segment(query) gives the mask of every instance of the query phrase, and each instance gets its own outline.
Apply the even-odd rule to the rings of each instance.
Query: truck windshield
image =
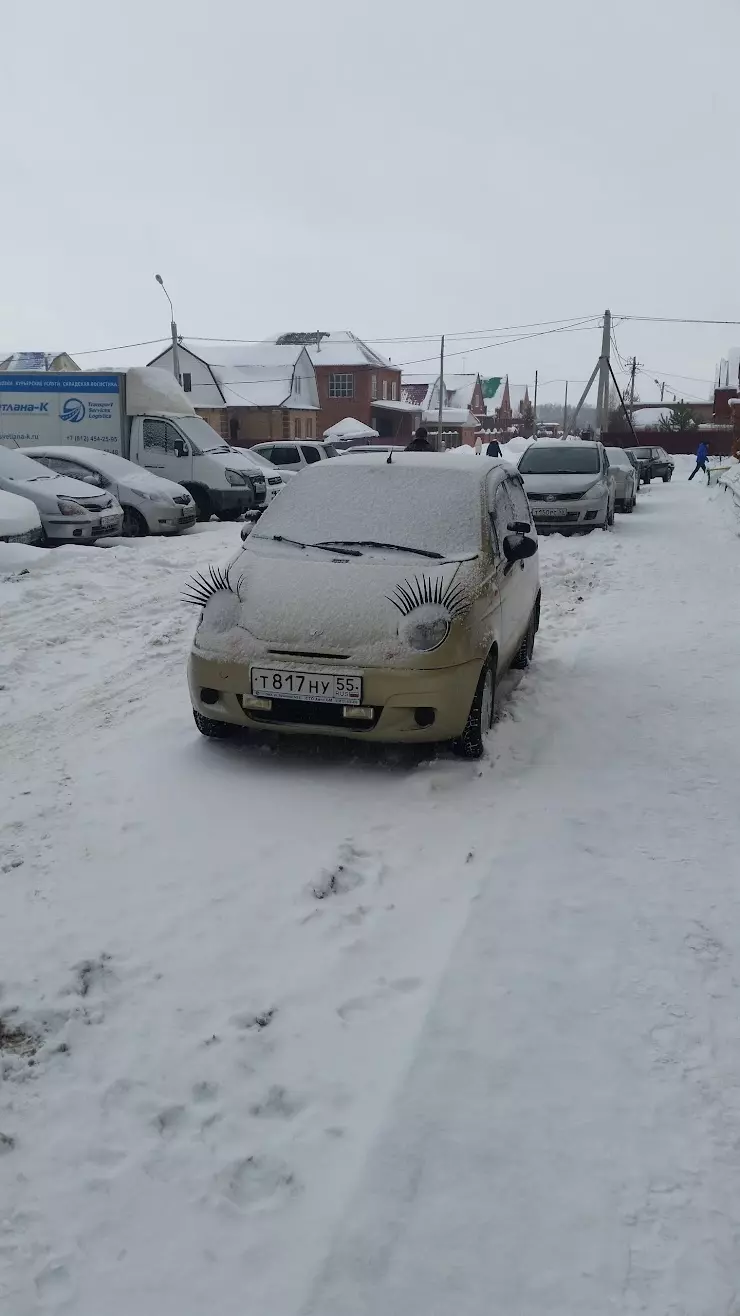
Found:
[[[196,416],[178,417],[176,423],[189,440],[196,455],[200,455],[212,452],[221,452],[226,453],[230,451],[229,445],[200,417]]]

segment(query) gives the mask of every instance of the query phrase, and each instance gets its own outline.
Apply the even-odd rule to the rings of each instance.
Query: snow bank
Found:
[[[0,573],[11,572],[37,565],[48,557],[51,550],[21,543],[8,543],[0,541]]]
[[[740,514],[740,463],[734,461],[731,466],[725,471],[720,474],[717,482],[724,490],[729,491],[732,496],[736,509]]]

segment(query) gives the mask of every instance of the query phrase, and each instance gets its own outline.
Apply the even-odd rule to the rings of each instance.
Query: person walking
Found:
[[[709,450],[707,442],[702,440],[699,445],[696,454],[696,464],[694,469],[689,477],[690,482],[700,470],[707,475],[706,463],[709,455]]]
[[[428,439],[428,432],[425,427],[419,426],[415,432],[414,436],[410,443],[406,446],[405,451],[410,452],[432,452],[433,449]]]
[[[500,445],[497,440],[493,440],[488,443],[486,454],[489,457],[501,457],[502,455]]]

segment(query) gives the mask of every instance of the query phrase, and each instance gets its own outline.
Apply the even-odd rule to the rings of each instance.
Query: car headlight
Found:
[[[411,612],[399,625],[399,635],[410,647],[422,652],[429,652],[438,648],[446,639],[450,631],[451,619],[448,610],[439,604],[425,604]]]
[[[241,486],[247,483],[247,477],[245,473],[227,468],[225,471],[225,476],[228,482],[233,486]]]
[[[82,516],[89,517],[90,513],[80,504],[71,500],[63,498],[58,498],[57,503],[60,514],[64,516],[77,517]]]

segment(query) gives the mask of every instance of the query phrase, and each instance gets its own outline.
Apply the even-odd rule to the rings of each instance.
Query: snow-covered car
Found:
[[[0,541],[15,543],[38,544],[44,539],[40,516],[36,505],[28,498],[12,493],[0,490]]]
[[[615,489],[604,447],[601,443],[579,440],[541,440],[530,444],[520,458],[518,465],[538,532],[556,531],[561,533],[588,532],[597,527],[607,529],[614,521]]]
[[[251,454],[264,456],[271,464],[279,469],[281,474],[289,477],[298,473],[308,466],[339,455],[339,450],[331,443],[318,440],[308,441],[304,440],[296,441],[281,440],[281,441],[258,444],[249,450]]]
[[[287,482],[275,466],[264,456],[253,449],[232,448],[246,459],[251,459],[258,469],[255,473],[259,481],[260,476],[263,481],[262,489],[257,488],[258,502],[258,510],[263,510],[272,499],[285,488]]]
[[[230,564],[193,578],[189,597],[202,609],[189,661],[189,683],[196,725],[204,735],[223,739],[237,727],[388,742],[450,742],[462,757],[479,757],[492,722],[495,680],[508,666],[528,666],[539,622],[540,594],[536,536],[520,476],[501,460],[403,453],[388,461],[384,455],[318,463],[274,501]]]
[[[606,453],[610,471],[614,480],[615,494],[615,506],[621,511],[628,513],[632,512],[636,504],[640,479],[638,470],[628,454],[624,449],[616,447],[606,447]]]
[[[384,454],[384,455],[402,453],[405,449],[405,445],[375,444],[369,444],[367,445],[356,445],[343,450],[339,455],[344,457],[349,456],[362,456]]]
[[[196,524],[196,505],[191,496],[183,487],[117,455],[85,447],[35,446],[24,450],[28,456],[60,475],[69,476],[99,489],[104,489],[115,496],[123,509],[122,533],[126,536],[140,536],[148,534],[172,534]]]
[[[122,526],[123,511],[116,498],[102,490],[91,488],[90,484],[70,477],[56,474],[18,449],[10,449],[0,445],[0,489],[29,498],[38,509],[46,539],[52,543],[75,542],[89,543],[106,536],[120,534]]]

